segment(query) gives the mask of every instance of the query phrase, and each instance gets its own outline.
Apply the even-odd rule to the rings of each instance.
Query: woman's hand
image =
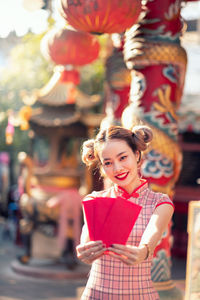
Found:
[[[81,244],[76,247],[76,250],[78,259],[79,259],[85,263],[90,264],[96,259],[103,255],[106,249],[105,245],[101,242],[103,241],[91,241],[84,244]]]
[[[143,261],[144,261],[147,256],[147,251],[148,251],[145,245],[142,245],[138,247],[133,246],[129,245],[114,244],[113,246],[108,248],[109,254],[111,256],[115,258],[117,258],[123,262],[128,265],[132,265],[137,264]]]

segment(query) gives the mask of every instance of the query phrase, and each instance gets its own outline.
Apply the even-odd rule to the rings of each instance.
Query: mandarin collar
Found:
[[[139,197],[140,193],[148,187],[148,183],[146,179],[140,179],[141,184],[130,194],[124,189],[118,185],[116,183],[116,186],[115,186],[118,192],[120,192],[121,196],[125,198],[125,199],[129,199],[130,197],[137,198]]]

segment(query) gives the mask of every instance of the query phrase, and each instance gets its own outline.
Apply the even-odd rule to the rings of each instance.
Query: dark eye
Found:
[[[128,157],[124,155],[125,156],[121,156],[120,159],[120,160],[124,160]]]
[[[110,166],[111,164],[112,163],[108,161],[104,163],[104,166]]]

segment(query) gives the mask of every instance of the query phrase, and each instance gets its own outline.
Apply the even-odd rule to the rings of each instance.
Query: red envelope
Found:
[[[113,244],[123,244],[125,245],[132,229],[135,223],[142,208],[141,206],[124,199],[120,198],[117,198],[107,219],[102,228],[101,235],[101,237],[103,241],[106,245],[107,247]]]
[[[82,202],[83,208],[85,215],[87,225],[89,233],[89,236],[91,240],[95,240],[94,228],[95,218],[95,201],[96,203],[95,199],[91,199],[93,200],[83,200]]]
[[[116,199],[114,198],[100,197],[95,199],[95,218],[94,231],[95,240],[102,240],[102,229],[105,223],[106,223]]]
[[[90,200],[83,200],[82,202],[85,215],[89,233],[89,236],[91,240],[98,240],[102,238],[99,234],[99,233],[107,218],[109,214],[113,204],[115,200],[115,198],[97,197],[97,198]]]
[[[91,200],[86,200],[82,201],[84,210],[89,233],[90,239],[93,240],[101,240],[105,243],[107,247],[115,243],[121,244],[125,244],[132,229],[137,219],[142,207],[141,206],[124,199],[118,197],[118,198],[99,197]]]

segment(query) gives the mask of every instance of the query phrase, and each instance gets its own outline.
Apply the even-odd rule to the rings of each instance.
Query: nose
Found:
[[[114,162],[113,167],[114,173],[118,173],[123,169],[120,163],[118,162]]]

